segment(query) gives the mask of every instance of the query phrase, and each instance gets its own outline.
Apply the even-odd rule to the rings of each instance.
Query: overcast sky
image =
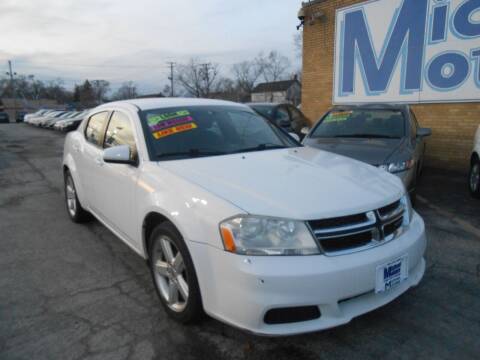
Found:
[[[203,61],[218,62],[225,74],[233,63],[254,57],[260,51],[278,50],[295,61],[293,38],[298,22],[296,15],[302,0],[91,0],[0,0],[0,70],[7,70],[7,60],[11,59],[18,74],[32,74],[41,79],[60,77],[65,80],[65,86],[70,87],[86,78],[109,80],[115,89],[124,80],[135,80],[142,92],[159,91],[167,81],[167,61],[185,62],[189,57],[197,57]]]

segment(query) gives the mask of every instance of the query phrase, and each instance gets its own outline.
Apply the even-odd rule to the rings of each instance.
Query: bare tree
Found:
[[[289,59],[276,51],[272,51],[267,55],[260,53],[256,60],[262,68],[262,74],[265,81],[269,82],[273,82],[281,80],[285,75],[286,71],[290,68],[291,65]]]
[[[240,91],[249,95],[252,91],[263,72],[263,66],[261,62],[253,60],[254,61],[245,61],[232,65],[232,71],[235,77],[236,83]]]
[[[137,87],[134,82],[130,81],[128,81],[123,83],[115,93],[113,97],[116,100],[123,100],[136,98],[138,96]]]
[[[97,103],[101,103],[105,100],[106,96],[110,89],[110,84],[108,81],[104,80],[92,80],[91,83],[92,90],[94,95],[94,97]]]
[[[219,74],[219,69],[218,64],[205,63],[201,63],[196,59],[192,59],[186,64],[179,64],[177,67],[177,80],[189,95],[196,97],[208,97],[215,88],[216,81]]]

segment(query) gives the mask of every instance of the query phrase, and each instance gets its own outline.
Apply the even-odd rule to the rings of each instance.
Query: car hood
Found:
[[[398,151],[399,147],[404,143],[403,139],[380,139],[336,138],[307,138],[304,143],[309,146],[349,157],[375,166],[386,164],[394,152]]]
[[[348,215],[374,209],[398,200],[404,192],[403,185],[398,178],[376,168],[351,159],[312,148],[294,148],[193,159],[158,162],[160,167],[197,185],[251,214],[307,220]]]

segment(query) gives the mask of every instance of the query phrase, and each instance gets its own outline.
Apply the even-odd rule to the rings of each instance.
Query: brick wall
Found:
[[[315,122],[332,105],[334,44],[335,26],[335,10],[350,5],[363,2],[363,0],[318,0],[309,5],[304,7],[307,14],[320,10],[325,11],[325,19],[317,20],[312,26],[306,23],[304,27],[303,53],[302,106],[302,111]],[[461,104],[428,104],[416,105],[412,107],[421,125],[432,128],[434,134],[427,141],[426,165],[464,171],[468,169],[469,161],[476,129],[480,123],[480,103],[463,103]]]

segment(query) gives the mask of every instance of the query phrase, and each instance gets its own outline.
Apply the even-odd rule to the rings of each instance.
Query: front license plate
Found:
[[[376,270],[376,285],[375,292],[379,293],[387,291],[397,286],[408,278],[408,256],[406,255],[396,260],[379,266],[378,266]]]

